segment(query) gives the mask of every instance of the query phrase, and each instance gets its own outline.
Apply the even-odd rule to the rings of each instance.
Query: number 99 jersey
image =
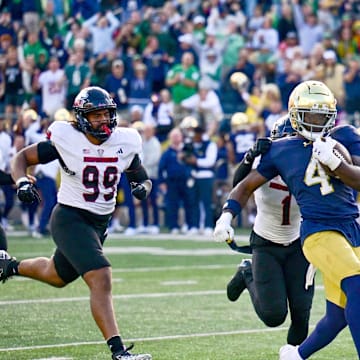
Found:
[[[121,175],[130,165],[135,155],[141,153],[142,149],[142,141],[140,135],[136,130],[129,128],[117,127],[106,141],[99,145],[92,144],[83,133],[77,130],[68,122],[56,121],[49,128],[48,137],[59,154],[63,163],[61,169],[61,182],[58,194],[58,203],[86,210],[96,214],[103,215],[109,214],[114,211],[117,187]]]

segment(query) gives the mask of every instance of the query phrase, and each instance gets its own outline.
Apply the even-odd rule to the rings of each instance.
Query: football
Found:
[[[340,159],[345,162],[349,164],[350,164],[354,163],[352,161],[351,155],[345,146],[341,143],[337,141],[336,144],[333,149],[333,153]],[[327,166],[323,165],[322,166],[327,174],[334,177],[338,177],[334,174],[334,172],[330,170]]]

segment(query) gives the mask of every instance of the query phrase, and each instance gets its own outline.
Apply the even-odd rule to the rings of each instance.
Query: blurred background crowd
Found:
[[[171,0],[2,0],[0,10],[0,169],[9,171],[11,157],[24,146],[45,139],[46,129],[52,121],[69,120],[74,98],[83,87],[95,85],[105,88],[118,104],[119,126],[132,126],[142,134],[144,151],[143,161],[154,184],[152,196],[144,202],[134,202],[126,178],[121,179],[118,190],[118,203],[110,231],[124,231],[128,234],[143,233],[157,234],[163,228],[170,232],[211,235],[214,222],[230,187],[233,169],[260,136],[268,136],[274,122],[286,113],[288,96],[294,87],[302,81],[312,79],[323,81],[334,93],[338,102],[338,123],[360,124],[360,0]],[[0,205],[1,223],[7,231],[17,226],[25,226],[33,237],[48,235],[48,220],[56,200],[59,165],[55,162],[32,169],[42,196],[41,205],[18,205],[13,186],[1,186]],[[251,202],[240,218],[238,226],[251,227],[255,210]]]

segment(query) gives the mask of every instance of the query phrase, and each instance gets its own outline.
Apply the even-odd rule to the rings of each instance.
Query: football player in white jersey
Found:
[[[89,288],[92,315],[111,351],[113,360],[150,360],[151,354],[131,354],[122,342],[114,313],[111,289],[111,266],[103,251],[103,246],[107,233],[107,229],[115,204],[116,189],[121,175],[125,173],[131,185],[133,195],[140,200],[145,199],[151,191],[151,183],[139,157],[142,147],[141,138],[135,129],[117,127],[116,104],[106,91],[98,87],[89,87],[80,91],[75,99],[73,107],[75,118],[72,122],[56,121],[49,126],[48,141],[43,141],[26,147],[15,155],[12,168],[12,175],[17,187],[17,195],[21,201],[30,203],[39,199],[35,186],[26,174],[29,166],[58,159],[61,166],[61,182],[58,194],[58,203],[53,211],[50,222],[51,233],[56,245],[55,254],[50,258],[35,258],[18,261],[14,258],[0,260],[1,275],[0,280],[6,280],[9,276],[16,275],[24,276],[44,282],[56,287],[63,287],[81,276]]]
[[[236,301],[245,288],[247,288],[256,312],[259,317],[267,326],[274,327],[281,325],[285,320],[289,309],[291,321],[287,336],[287,344],[298,345],[306,338],[308,333],[310,313],[314,291],[314,284],[305,284],[306,275],[310,265],[303,255],[299,236],[300,220],[300,212],[295,200],[281,178],[278,176],[257,189],[254,193],[257,213],[250,237],[250,246],[252,250],[252,259],[244,259],[239,266],[236,273],[227,285],[227,296],[230,301]],[[244,178],[257,164],[255,157],[266,151],[268,147],[265,139],[258,139],[257,149],[251,149],[237,168],[234,177],[234,186]],[[273,127],[271,135],[272,140],[293,133],[290,122],[287,116],[278,120]],[[221,224],[220,218],[217,223],[217,227]]]

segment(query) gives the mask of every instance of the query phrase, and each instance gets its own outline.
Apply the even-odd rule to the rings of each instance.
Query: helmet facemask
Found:
[[[288,108],[291,124],[295,131],[310,141],[314,141],[316,138],[326,136],[331,128],[335,127],[335,120],[337,115],[336,100],[329,88],[320,81],[306,81],[298,85],[290,95]]]
[[[335,121],[337,112],[335,111],[320,111],[304,109],[298,109],[290,111],[290,115],[292,127],[300,134],[307,139],[313,141],[317,138],[327,136],[329,132],[335,125]],[[307,114],[314,116],[316,116],[316,120],[312,122]]]

